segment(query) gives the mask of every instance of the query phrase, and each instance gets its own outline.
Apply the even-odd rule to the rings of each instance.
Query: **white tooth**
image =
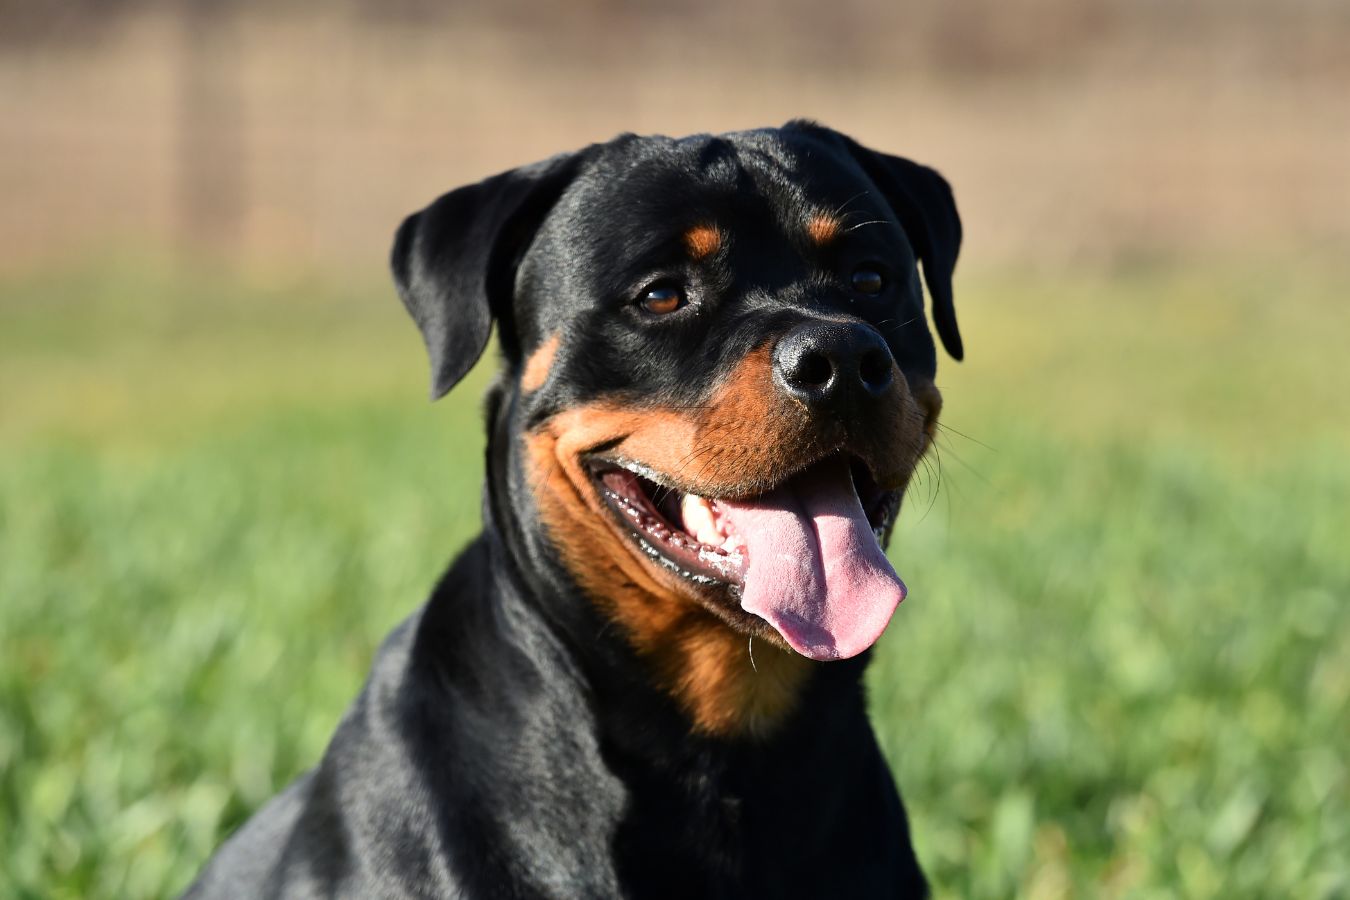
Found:
[[[681,500],[681,514],[685,530],[701,543],[717,547],[724,538],[717,529],[714,513],[708,500],[693,494],[684,494]]]

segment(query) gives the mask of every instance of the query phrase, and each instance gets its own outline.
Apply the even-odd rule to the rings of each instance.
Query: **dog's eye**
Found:
[[[664,315],[672,313],[686,305],[688,301],[684,292],[679,286],[668,283],[663,283],[647,288],[640,296],[639,303],[644,311],[653,315]]]
[[[851,279],[852,288],[856,291],[866,294],[879,294],[885,285],[885,280],[881,273],[872,267],[865,265],[854,270]]]

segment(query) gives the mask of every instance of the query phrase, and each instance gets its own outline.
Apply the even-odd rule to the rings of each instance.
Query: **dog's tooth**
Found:
[[[701,543],[716,546],[721,543],[722,537],[716,526],[716,521],[711,505],[707,499],[694,494],[684,494],[681,499],[681,514],[685,530]]]
[[[720,549],[729,554],[736,554],[745,548],[745,540],[738,534],[733,533],[724,537],[719,545]],[[720,533],[718,537],[722,537]]]

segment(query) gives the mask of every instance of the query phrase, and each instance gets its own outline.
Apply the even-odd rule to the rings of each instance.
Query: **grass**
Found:
[[[949,428],[932,468],[910,498],[892,551],[911,589],[870,673],[874,718],[911,810],[919,852],[940,896],[1337,897],[1350,894],[1350,515],[1350,411],[1343,395],[1350,272],[1244,263],[1073,275],[976,271],[957,284],[970,361],[941,371]],[[7,277],[0,285],[0,853],[0,896],[22,898],[156,897],[180,890],[224,834],[319,755],[384,633],[419,602],[450,555],[476,529],[481,469],[477,406],[483,371],[438,406],[427,406],[421,347],[388,288],[282,277],[108,263]]]

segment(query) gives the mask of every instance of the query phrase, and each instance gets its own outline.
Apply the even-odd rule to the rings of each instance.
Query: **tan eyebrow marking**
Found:
[[[689,230],[684,234],[684,241],[689,253],[694,260],[700,260],[716,252],[721,246],[723,237],[721,232],[715,225],[697,225]]]
[[[526,362],[520,382],[522,390],[526,392],[532,392],[542,386],[547,379],[560,344],[560,338],[558,334],[553,334],[542,343],[531,354]]]
[[[823,246],[835,240],[842,232],[842,224],[838,218],[830,214],[816,214],[809,219],[806,229],[810,238],[815,244]]]

